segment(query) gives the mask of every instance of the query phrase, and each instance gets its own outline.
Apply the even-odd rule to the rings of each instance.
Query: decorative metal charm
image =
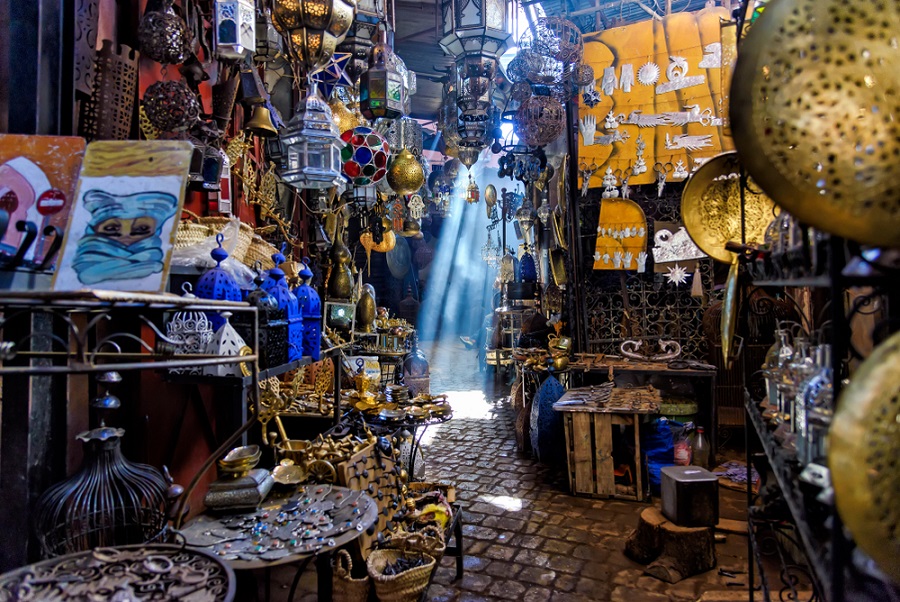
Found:
[[[672,138],[667,132],[665,140],[665,148],[668,150],[675,150],[684,149],[689,151],[693,151],[712,146],[711,135],[676,135]]]
[[[656,93],[661,94],[704,84],[706,81],[706,75],[686,76],[689,70],[687,60],[682,57],[672,56],[666,71],[666,74],[669,81],[656,86]]]
[[[611,167],[608,167],[601,184],[604,186],[604,190],[601,195],[603,199],[610,198],[619,198],[619,192],[617,187],[618,183],[618,180]]]
[[[587,107],[592,108],[600,102],[601,98],[600,94],[592,85],[591,88],[583,92],[582,99],[584,103]]]
[[[689,174],[687,170],[683,160],[680,159],[676,161],[674,168],[673,175],[672,174],[673,179],[683,179],[687,178]]]
[[[639,135],[635,142],[636,150],[636,161],[632,169],[632,175],[639,175],[645,173],[648,169],[645,160],[643,156],[646,144],[641,134]]]
[[[610,146],[617,142],[624,142],[630,138],[630,134],[626,131],[618,131],[618,130],[610,134],[595,137],[595,142],[593,143],[603,146]]]
[[[614,66],[605,67],[601,82],[601,91],[608,96],[612,96],[615,90],[618,86],[618,79],[616,75]]]
[[[652,86],[659,80],[661,73],[659,66],[655,63],[649,61],[639,68],[637,75],[638,82],[645,86]]]
[[[599,166],[592,162],[589,166],[582,162],[579,166],[579,173],[582,179],[581,197],[586,197],[590,186],[590,180],[595,172],[599,170]]]
[[[668,172],[673,170],[674,168],[671,163],[656,163],[654,166],[654,170],[656,174],[657,194],[658,199],[662,197],[664,189],[668,176]]]
[[[635,77],[633,65],[628,63],[622,65],[620,71],[619,88],[626,93],[630,93],[631,90],[635,82]]]
[[[666,274],[666,278],[669,283],[676,286],[687,283],[687,272],[685,268],[676,263],[674,267],[668,267],[668,273]]]
[[[652,250],[654,262],[661,263],[696,260],[708,257],[697,246],[687,233],[686,229],[682,226],[674,233],[667,229],[661,228],[656,231],[654,237],[655,244]]]
[[[198,121],[200,113],[200,106],[196,96],[184,82],[180,81],[163,81],[157,82],[148,87],[143,98],[143,107],[147,118],[151,125],[161,132],[175,132],[187,130]]]
[[[721,42],[718,42],[709,44],[704,47],[704,53],[703,57],[698,65],[701,68],[711,69],[714,68],[721,68],[722,64],[722,46]]]
[[[661,353],[650,355],[644,355],[641,350],[643,346],[644,341],[640,340],[626,340],[620,344],[619,349],[623,356],[641,361],[664,362],[674,359],[681,355],[682,348],[678,342],[673,340],[659,340],[658,342]]]
[[[688,111],[672,112],[668,112],[662,113],[663,120],[665,125],[678,126],[683,126],[692,123],[699,123],[705,126],[721,126],[723,122],[721,118],[714,117],[712,109],[708,108],[701,111],[699,104],[687,105],[684,107]]]
[[[629,125],[636,125],[640,128],[653,127],[666,125],[666,121],[663,114],[644,114],[639,110],[634,110],[626,117],[624,114],[620,114],[617,119],[619,123]]]
[[[415,194],[411,196],[407,205],[407,210],[410,217],[417,220],[422,219],[425,214],[425,204],[421,195]]]
[[[164,65],[182,63],[190,55],[190,33],[184,20],[174,13],[172,0],[162,0],[162,10],[145,12],[138,27],[138,37],[141,55]]]
[[[604,127],[607,129],[617,129],[619,125],[619,121],[611,109],[605,118]]]

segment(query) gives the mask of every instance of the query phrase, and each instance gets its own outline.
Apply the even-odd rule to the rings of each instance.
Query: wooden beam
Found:
[[[406,35],[395,40],[395,44],[397,43],[411,40],[423,35],[434,32],[434,26],[429,26],[428,28]]]

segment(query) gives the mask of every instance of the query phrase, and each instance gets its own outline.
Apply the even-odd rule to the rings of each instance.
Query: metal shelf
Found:
[[[236,388],[241,388],[249,386],[252,382],[252,376],[243,376],[239,377],[233,376],[189,375],[183,374],[170,374],[167,378],[168,381],[178,384],[204,384],[232,386]],[[300,359],[264,370],[259,371],[259,380],[262,381],[272,377],[279,376],[291,371],[307,365],[311,363],[311,357],[304,356]]]
[[[769,431],[755,402],[746,398],[745,403],[749,418],[761,442],[770,466],[792,516],[811,571],[811,575],[819,592],[830,592],[831,578],[828,561],[830,554],[825,543],[815,535],[807,518],[806,505],[807,503],[797,485],[799,473],[795,458],[789,452],[778,445]],[[822,532],[826,532],[823,525]]]

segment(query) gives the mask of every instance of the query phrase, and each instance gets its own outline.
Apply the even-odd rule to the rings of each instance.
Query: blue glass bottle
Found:
[[[319,294],[310,284],[313,274],[309,267],[309,258],[303,258],[303,267],[299,272],[300,284],[293,290],[297,298],[303,325],[303,356],[310,356],[314,362],[320,360],[321,340],[322,306]]]
[[[528,251],[527,245],[519,263],[519,281],[523,283],[533,283],[537,282],[537,274],[535,261],[533,257]]]

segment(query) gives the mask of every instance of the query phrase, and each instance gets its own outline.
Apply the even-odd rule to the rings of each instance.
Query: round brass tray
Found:
[[[897,432],[900,421],[900,372],[896,369],[900,361],[900,333],[896,333],[874,351],[870,357],[858,368],[847,387],[843,389],[837,404],[829,434],[828,460],[837,508],[844,523],[861,549],[875,560],[881,570],[900,583],[900,507],[896,502],[896,494],[900,486],[900,469],[895,461],[900,453],[900,437]]]
[[[730,117],[735,145],[750,175],[784,209],[808,225],[858,242],[886,246],[900,246],[900,73],[898,66],[897,33],[900,29],[900,2],[891,0],[884,3],[835,0],[780,0],[769,3],[741,44],[730,91]]]
[[[730,241],[742,242],[741,229],[740,163],[737,153],[732,151],[717,155],[702,165],[688,180],[682,193],[681,214],[686,229],[691,238],[700,249],[714,259],[731,264],[736,254],[725,249],[725,244]],[[772,200],[749,178],[744,193],[746,243],[762,243],[768,226],[775,215],[775,206]]]

